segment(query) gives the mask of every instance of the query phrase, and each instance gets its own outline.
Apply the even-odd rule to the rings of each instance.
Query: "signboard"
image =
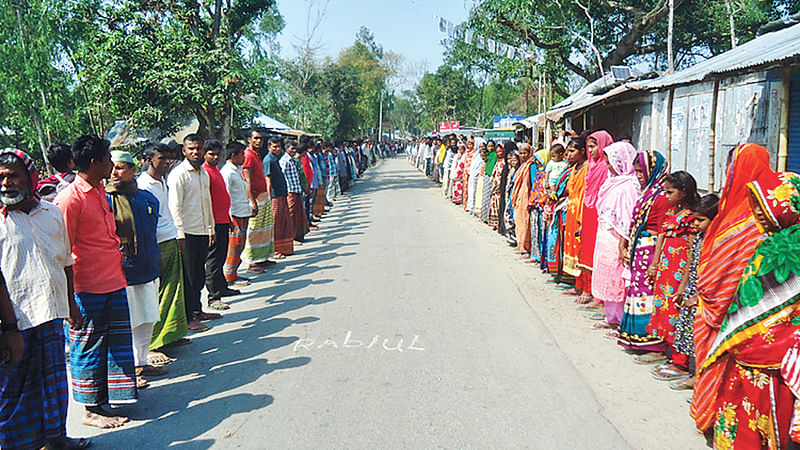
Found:
[[[501,128],[505,128],[512,127],[514,123],[522,121],[526,117],[521,115],[507,115],[503,116],[493,116],[493,129]]]
[[[460,129],[460,122],[458,121],[452,121],[450,122],[440,122],[439,127],[439,131],[442,132],[456,131]]]

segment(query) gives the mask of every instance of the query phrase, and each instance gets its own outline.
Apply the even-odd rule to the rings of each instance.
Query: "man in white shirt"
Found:
[[[166,176],[175,165],[175,152],[166,145],[161,143],[146,146],[144,150],[144,162],[147,168],[137,179],[138,188],[152,193],[159,202],[159,214],[157,230],[157,241],[161,255],[160,259],[159,302],[160,320],[154,324],[148,363],[157,367],[169,363],[173,360],[158,350],[170,344],[189,343],[185,337],[189,329],[196,332],[207,328],[198,321],[191,322],[187,320],[185,309],[183,271],[177,238],[178,234],[169,209],[169,197]]]
[[[0,366],[0,448],[86,448],[89,441],[66,438],[66,422],[69,390],[67,384],[64,331],[62,319],[67,318],[74,329],[83,328],[83,317],[74,299],[71,246],[63,217],[59,208],[51,203],[39,201],[33,192],[39,177],[36,167],[28,155],[16,149],[0,150],[0,270],[10,283],[0,276],[1,289],[8,292],[14,310],[7,312],[7,302],[1,303],[3,340],[15,339],[17,351],[25,344],[21,354],[11,355],[11,364]]]
[[[234,141],[226,145],[227,161],[221,170],[231,202],[230,211],[232,226],[229,236],[227,255],[223,270],[227,283],[243,287],[251,282],[247,279],[238,275],[238,269],[242,261],[241,255],[245,245],[249,218],[253,215],[247,193],[247,185],[242,173],[244,158],[245,145]]]
[[[184,138],[183,145],[184,160],[173,169],[168,177],[169,197],[169,208],[178,233],[178,244],[182,255],[184,274],[184,289],[186,316],[189,321],[197,320],[201,321],[222,318],[219,313],[206,313],[202,311],[201,293],[205,283],[205,262],[207,258],[209,246],[214,238],[215,226],[211,200],[209,174],[201,167],[205,160],[204,138],[197,134],[190,134]]]

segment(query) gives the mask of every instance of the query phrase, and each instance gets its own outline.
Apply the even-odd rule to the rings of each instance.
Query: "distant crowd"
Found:
[[[210,323],[231,307],[224,298],[241,294],[238,288],[249,285],[253,275],[263,274],[293,254],[336,201],[366,170],[393,149],[363,140],[336,143],[305,138],[289,142],[257,127],[247,134],[247,142],[207,140],[196,134],[187,135],[182,142],[154,143],[128,151],[110,149],[110,141],[91,135],[80,136],[72,145],[53,144],[44,155],[55,173],[42,179],[32,156],[16,149],[0,149],[0,358],[0,449],[77,449],[89,447],[91,441],[66,436],[68,395],[84,407],[82,423],[99,428],[117,428],[129,419],[108,407],[134,403],[150,378],[166,375],[176,347],[191,344],[186,334],[208,331]]]
[[[641,365],[652,365],[651,377],[669,383],[670,389],[691,392],[691,417],[716,448],[800,448],[800,290],[800,175],[773,171],[767,150],[755,144],[741,144],[730,151],[724,187],[720,195],[699,193],[694,177],[685,171],[670,172],[667,159],[658,151],[636,151],[627,135],[615,141],[604,129],[580,134],[563,131],[547,150],[534,150],[528,143],[457,136],[428,136],[412,142],[405,148],[410,162],[441,186],[445,197],[501,234],[525,262],[551,276],[555,286],[574,299],[577,309],[596,322],[591,329],[600,330]]]

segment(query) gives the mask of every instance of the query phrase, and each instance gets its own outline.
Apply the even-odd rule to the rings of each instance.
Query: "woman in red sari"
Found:
[[[720,406],[719,397],[723,389],[724,373],[730,357],[727,353],[714,360],[707,360],[733,299],[740,280],[763,234],[759,228],[749,205],[747,183],[768,180],[773,174],[769,164],[769,154],[764,148],[755,144],[743,144],[732,150],[725,186],[721,195],[718,215],[707,229],[700,255],[697,288],[699,298],[695,326],[696,381],[690,412],[699,430],[705,432],[712,426]]]
[[[455,157],[456,161],[452,170],[455,174],[452,180],[452,202],[455,204],[461,204],[464,199],[464,174],[466,171],[466,162],[467,158],[465,153],[466,147],[463,143],[458,143],[458,153]]]
[[[511,142],[515,149],[516,145],[511,141],[508,141],[505,146],[499,146],[496,147],[497,161],[491,175],[491,196],[488,223],[494,230],[498,230],[499,225],[502,218],[504,207],[504,187],[502,183],[502,175],[506,166],[506,154],[505,147],[510,142]]]
[[[792,173],[773,173],[747,184],[750,195],[750,205],[760,229],[768,236],[760,243],[744,272],[733,301],[730,305],[704,365],[714,364],[715,360],[727,354],[723,377],[723,389],[719,394],[718,409],[714,426],[715,448],[745,448],[784,449],[790,441],[789,433],[795,401],[787,381],[796,380],[792,369],[781,373],[781,365],[794,340],[794,334],[800,327],[798,304],[800,300],[800,200],[800,176]],[[795,367],[790,358],[786,366]]]
[[[582,308],[588,311],[598,311],[602,303],[593,300],[591,292],[591,279],[598,222],[596,205],[599,189],[608,176],[608,171],[603,151],[607,146],[613,143],[613,137],[605,130],[600,130],[591,134],[586,141],[586,147],[588,162],[588,167],[586,172],[581,229],[580,228],[581,244],[579,262],[579,266],[586,275],[586,288],[579,303],[587,304]]]

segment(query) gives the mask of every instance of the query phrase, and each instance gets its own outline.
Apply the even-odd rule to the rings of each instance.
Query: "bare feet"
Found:
[[[120,416],[115,416],[105,410],[99,406],[91,406],[85,408],[85,414],[82,420],[83,425],[91,426],[103,429],[117,428],[122,426],[130,420],[126,417]]]

